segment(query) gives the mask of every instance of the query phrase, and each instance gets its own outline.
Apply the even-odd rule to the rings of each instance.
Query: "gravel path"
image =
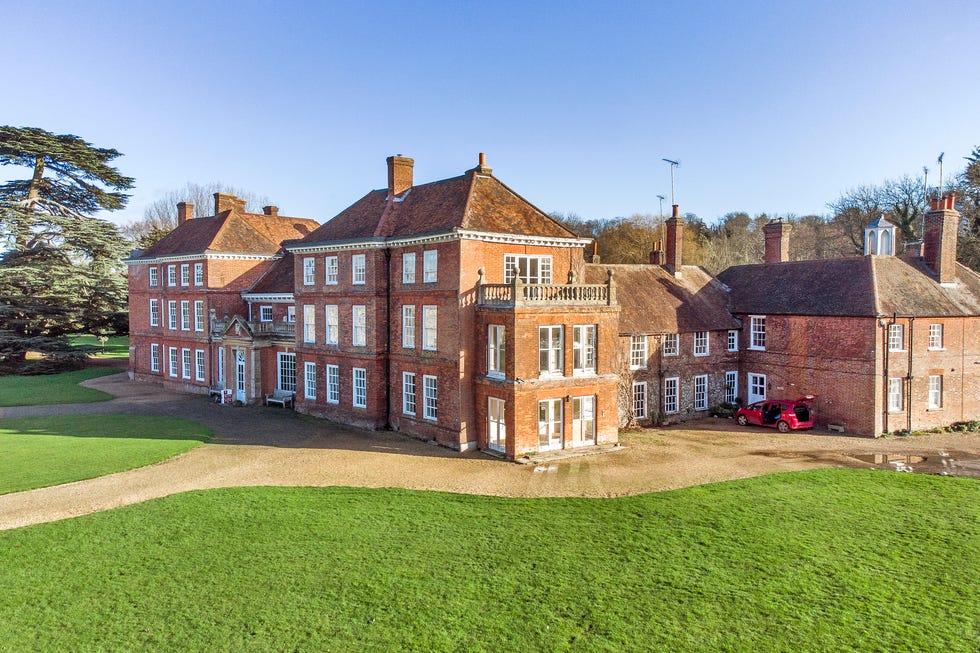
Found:
[[[947,434],[907,439],[878,440],[814,433],[781,434],[769,429],[735,427],[731,421],[706,419],[693,426],[641,431],[623,434],[624,448],[605,454],[579,457],[536,465],[507,464],[478,452],[456,452],[389,432],[368,432],[307,417],[283,409],[259,407],[236,408],[212,404],[205,397],[171,393],[155,385],[129,382],[125,373],[86,381],[84,385],[112,393],[117,399],[101,403],[0,409],[0,417],[64,414],[116,413],[172,416],[198,420],[213,428],[213,441],[159,464],[84,481],[0,496],[0,530],[53,521],[127,505],[188,490],[236,486],[339,486],[392,487],[514,497],[568,496],[611,497],[678,488],[775,472],[825,467],[869,467],[853,456],[871,454],[911,454],[938,457],[942,451],[961,459],[980,459],[980,437]]]

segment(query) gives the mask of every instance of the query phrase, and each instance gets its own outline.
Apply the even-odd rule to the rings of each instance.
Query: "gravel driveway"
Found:
[[[827,467],[869,467],[869,463],[854,457],[875,454],[923,455],[937,459],[942,451],[962,460],[980,460],[980,436],[944,434],[913,438],[880,440],[815,433],[778,434],[775,430],[736,427],[730,420],[706,419],[684,427],[642,430],[623,434],[623,447],[612,452],[533,465],[511,465],[478,452],[457,452],[389,432],[368,432],[274,408],[257,407],[237,408],[212,404],[205,397],[171,393],[155,385],[129,382],[125,373],[86,381],[84,385],[112,393],[117,399],[101,403],[0,409],[0,417],[64,414],[114,413],[174,416],[202,421],[214,430],[213,441],[162,463],[85,481],[0,496],[0,530],[87,514],[190,490],[235,486],[338,486],[393,487],[515,497],[583,496],[608,497],[666,490],[775,472]]]

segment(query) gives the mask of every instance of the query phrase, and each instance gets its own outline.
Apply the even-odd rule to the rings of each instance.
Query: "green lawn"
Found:
[[[66,415],[7,419],[0,420],[0,494],[60,484],[100,476],[157,462],[184,452],[206,441],[210,434],[209,428],[199,423],[176,418],[118,415]]]
[[[240,488],[189,493],[72,520],[0,533],[0,646],[11,650],[588,651],[974,651],[979,640],[977,616],[980,605],[980,484],[975,480],[859,470],[823,470],[771,476],[621,499],[511,499],[393,490],[333,488]]]
[[[73,403],[89,403],[109,400],[113,398],[110,394],[97,390],[78,386],[81,381],[122,372],[118,368],[93,367],[75,371],[49,375],[25,376],[0,376],[0,407]]]
[[[96,358],[105,359],[117,359],[129,357],[129,336],[111,336],[106,343],[104,352],[95,355]],[[98,340],[96,336],[84,334],[71,336],[70,341],[73,346],[82,345],[88,345],[101,348],[102,344]]]

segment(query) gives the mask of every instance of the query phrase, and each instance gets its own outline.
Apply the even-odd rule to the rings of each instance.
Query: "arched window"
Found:
[[[880,246],[878,254],[885,255],[893,255],[894,253],[893,249],[892,236],[889,230],[882,230],[880,241]]]
[[[877,241],[876,234],[874,230],[869,230],[867,238],[868,238],[866,254],[877,254]]]

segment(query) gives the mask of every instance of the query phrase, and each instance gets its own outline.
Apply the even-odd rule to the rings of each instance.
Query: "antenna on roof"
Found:
[[[672,160],[665,158],[661,160],[668,163],[670,167],[671,177],[671,206],[676,205],[674,190],[674,169],[681,164],[679,161]]]
[[[943,189],[943,165],[944,151],[939,156],[937,160],[939,167],[939,196],[942,197]]]
[[[660,206],[659,215],[661,223],[661,242],[664,243],[666,242],[665,226],[663,210],[663,201],[666,199],[665,196],[657,194],[657,197],[660,202]]]

